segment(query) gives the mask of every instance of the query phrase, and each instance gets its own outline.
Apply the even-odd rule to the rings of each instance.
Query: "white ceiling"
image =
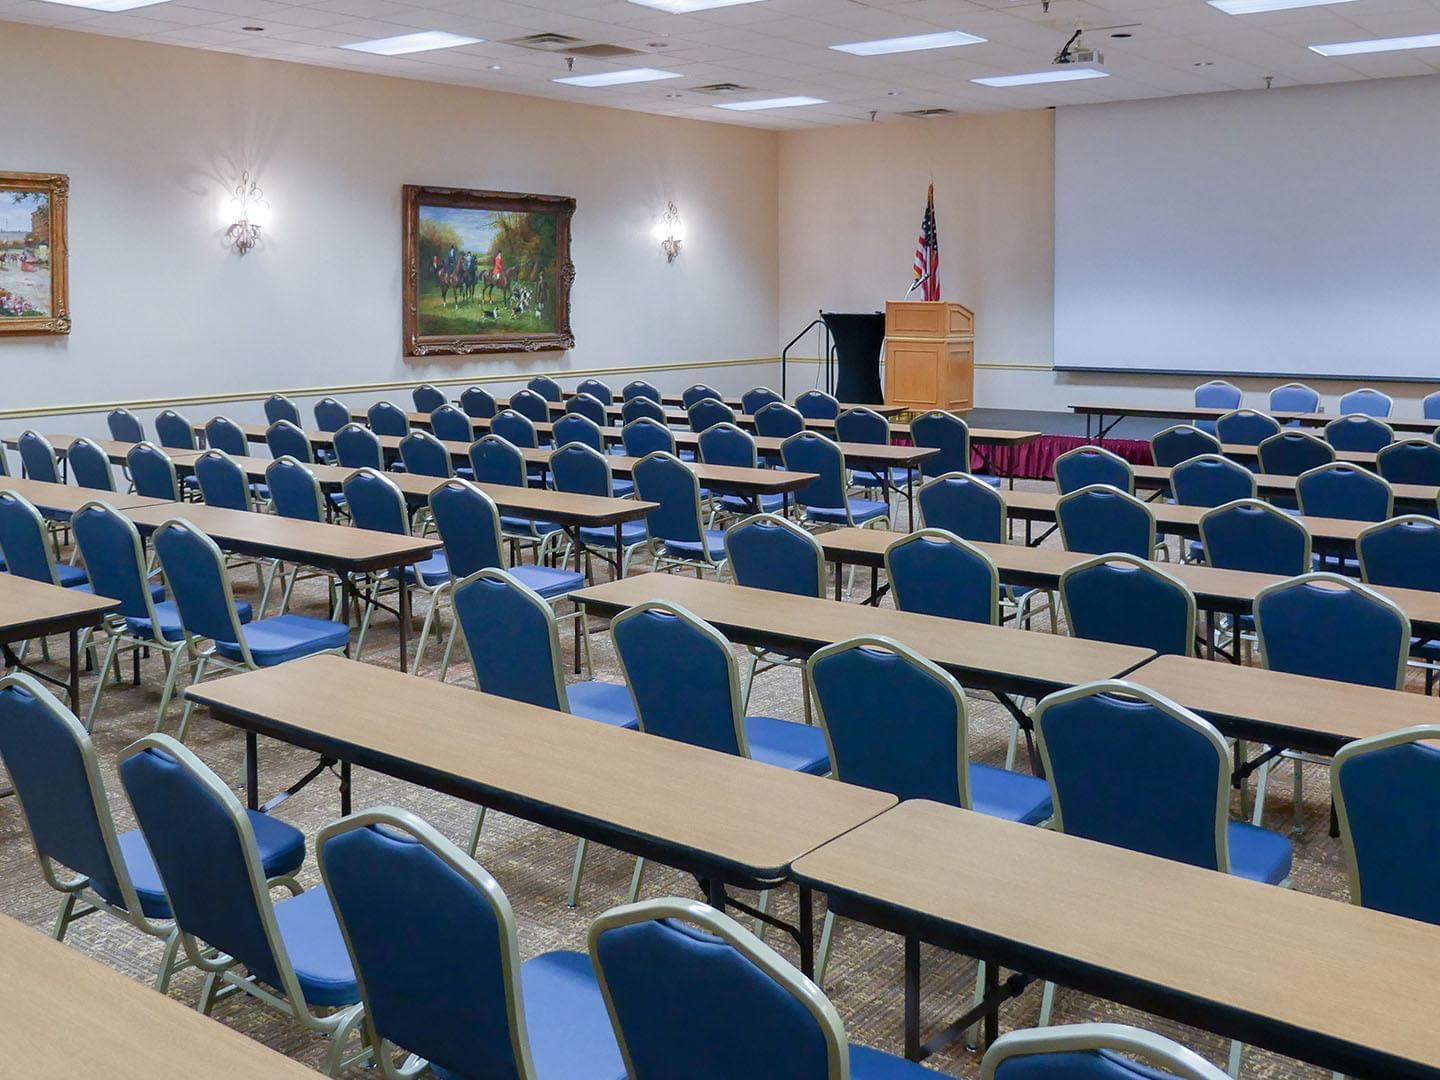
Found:
[[[1267,75],[1277,87],[1440,72],[1440,48],[1326,59],[1306,49],[1309,44],[1440,32],[1440,0],[1364,0],[1250,16],[1227,16],[1201,0],[1052,0],[1047,14],[1041,0],[769,0],[679,16],[620,0],[174,0],[125,13],[105,14],[38,0],[0,0],[0,19],[213,50],[665,114],[772,128],[799,128],[883,120],[910,110],[939,107],[969,113],[1263,87]],[[553,53],[504,43],[542,31],[638,50],[640,56],[576,60],[576,74],[649,65],[680,73],[680,79],[593,89],[553,84],[565,71],[565,47]],[[1069,84],[1001,89],[978,86],[972,77],[1041,69],[1077,25],[1087,27],[1086,44],[1102,51],[1113,77]],[[831,44],[928,32],[953,28],[986,37],[986,44],[887,56],[860,57],[829,50]],[[344,44],[418,30],[440,30],[487,39],[482,44],[395,57],[376,56],[338,48]],[[828,100],[827,105],[738,114],[710,107],[716,101],[802,94]],[[754,92],[721,98],[693,88],[719,82],[740,83]]]

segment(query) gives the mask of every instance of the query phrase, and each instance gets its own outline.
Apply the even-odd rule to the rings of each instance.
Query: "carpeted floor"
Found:
[[[634,861],[618,852],[593,847],[578,908],[570,910],[564,902],[575,844],[570,837],[494,812],[488,816],[478,858],[505,888],[517,916],[522,952],[527,956],[554,949],[581,949],[592,918],[625,899]],[[899,1053],[902,1033],[902,950],[899,938],[852,923],[840,923],[825,986],[854,1040]],[[93,733],[119,827],[130,828],[134,821],[112,767],[118,752],[152,727],[164,670],[154,656],[142,665],[142,686],[112,683]],[[0,911],[48,932],[59,898],[43,883],[15,800],[0,801]],[[1304,835],[1296,838],[1294,888],[1348,903],[1348,891],[1339,841],[1328,836],[1329,788],[1324,768],[1306,766]],[[459,841],[466,839],[474,814],[470,804],[356,769],[355,808],[389,803],[413,810]],[[69,944],[145,982],[156,973],[161,945],[112,919],[96,916],[70,928]],[[1139,1024],[1176,1038],[1223,1066],[1227,1040],[1063,989],[1057,995],[1054,1023],[1107,1020]],[[217,1007],[215,1018],[299,1060],[317,1066],[324,1052],[321,1042],[252,1000],[231,999]],[[928,946],[924,953],[924,1023],[928,1032],[957,1015],[973,988],[974,963]],[[197,711],[187,743],[238,792],[243,790],[243,738]],[[997,704],[978,693],[970,697],[971,749],[975,760],[1002,765],[1010,721]],[[326,776],[283,805],[277,813],[312,836],[339,813],[336,781]],[[798,720],[802,718],[799,674],[783,669],[760,676],[750,712]],[[262,792],[267,795],[286,786],[314,764],[312,755],[262,741]],[[1322,1077],[1323,1072],[1260,1050],[1246,1049],[1242,1076],[1253,1077]],[[364,662],[396,667],[396,627],[393,619],[377,614],[365,651]],[[1287,829],[1291,818],[1290,771],[1285,765],[1271,784],[1265,823]],[[651,864],[642,895],[697,895],[693,879]],[[1002,1009],[1002,1031],[1032,1025],[1038,1020],[1039,984]],[[945,1075],[977,1076],[979,1056],[956,1046],[928,1063]],[[594,637],[595,677],[620,681],[608,635]],[[321,615],[324,605],[323,586],[314,581],[298,588],[296,610]],[[198,996],[201,977],[187,970],[175,977],[170,995],[192,1006]],[[254,574],[235,574],[237,595],[256,600]],[[773,901],[778,914],[794,915],[794,890],[781,890]],[[766,939],[793,960],[798,958],[792,943],[772,931]],[[450,681],[472,686],[468,665],[454,664]],[[1039,894],[1013,897],[1017,906],[1045,905],[1050,898]],[[319,882],[312,854],[300,878],[307,885]],[[53,642],[56,675],[66,659],[63,641]],[[755,828],[764,829],[768,808],[756,806]],[[1235,912],[1234,933],[1246,934],[1244,912]],[[423,674],[433,678],[438,654],[433,648]],[[81,689],[87,707],[95,678],[88,675]],[[173,733],[181,710],[174,705],[166,728]],[[1295,949],[1329,946],[1296,939]],[[856,590],[869,585],[858,573]]]

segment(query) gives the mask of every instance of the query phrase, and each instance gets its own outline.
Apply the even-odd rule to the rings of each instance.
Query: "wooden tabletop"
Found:
[[[179,1002],[9,917],[0,917],[0,1041],[5,1047],[5,1073],[42,1080],[60,1080],[103,1075],[115,1080],[155,1080],[160,1077],[203,1077],[227,1080],[314,1080],[315,1072]]]
[[[1179,420],[1214,420],[1236,410],[1193,406],[1161,406],[1107,403],[1068,406],[1077,415],[1126,416],[1172,418]],[[1264,412],[1283,424],[1295,422],[1305,426],[1322,427],[1343,415],[1338,413],[1272,412],[1263,409],[1254,411]],[[1412,417],[1378,417],[1396,431],[1432,433],[1440,426],[1440,420]]]
[[[1342,451],[1335,451],[1335,461],[1359,465],[1372,469],[1377,467],[1377,452],[1365,451]],[[1228,444],[1221,445],[1221,451],[1225,456],[1245,460],[1258,459],[1258,446],[1246,444]]]
[[[1174,1016],[1294,1056],[1365,1077],[1435,1075],[1440,1065],[1434,1018],[1440,1014],[1440,927],[930,802],[910,800],[796,862],[794,875],[817,888],[868,899],[925,938],[1162,1015]]]
[[[1392,483],[1391,487],[1397,502],[1422,503],[1433,509],[1440,497],[1440,486],[1398,483]],[[1294,496],[1299,477],[1261,473],[1255,475],[1257,490],[1263,496]],[[1138,487],[1151,488],[1169,485],[1173,470],[1168,467],[1149,465],[1134,465],[1132,469]]]
[[[8,573],[0,573],[0,640],[10,642],[50,633],[63,632],[75,628],[99,625],[105,614],[119,608],[120,602],[93,594],[34,581]]]
[[[9,490],[21,495],[37,507],[44,516],[64,520],[90,501],[102,500],[119,510],[147,507],[163,507],[176,505],[168,501],[129,493],[106,491],[0,475],[0,491]]]
[[[129,453],[139,444],[135,443],[110,439],[90,439],[96,446],[104,452],[112,464],[123,465],[127,463]],[[71,434],[46,434],[45,437],[59,457],[66,457],[71,446],[82,437]],[[177,463],[192,460],[200,455],[201,451],[189,451],[161,447],[164,453]],[[18,443],[18,437],[6,437],[3,443],[14,448]]]
[[[755,881],[781,881],[795,859],[896,804],[893,795],[851,786],[526,704],[331,656],[320,656],[191,688],[189,696],[218,710],[217,717],[333,754],[353,763],[582,834],[596,835],[585,823],[604,823],[607,843],[661,844],[685,861],[723,865]]]
[[[647,600],[658,599],[677,603],[739,643],[781,647],[801,656],[828,644],[864,634],[889,636],[951,671],[967,686],[1031,693],[1117,676],[1154,655],[1148,650],[825,600],[792,595],[669,574],[650,573],[592,586],[572,593],[571,598],[606,616]]]

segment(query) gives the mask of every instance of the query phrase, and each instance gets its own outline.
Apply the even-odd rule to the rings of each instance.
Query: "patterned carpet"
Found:
[[[573,911],[564,904],[575,843],[565,835],[493,812],[487,818],[478,858],[505,888],[517,916],[522,952],[527,956],[554,949],[582,949],[590,920],[625,899],[633,861],[621,853],[593,846],[579,904]],[[825,984],[853,1040],[899,1053],[902,1033],[902,950],[899,938],[842,920]],[[94,736],[120,829],[134,825],[112,765],[122,748],[152,728],[163,676],[162,662],[154,656],[142,664],[142,686],[126,683],[108,688]],[[16,802],[0,801],[0,911],[48,932],[59,902],[39,872]],[[1304,835],[1296,839],[1294,887],[1348,903],[1348,891],[1339,841],[1328,836],[1328,781],[1323,767],[1306,766]],[[468,835],[474,808],[451,798],[356,769],[355,808],[388,803],[413,810],[462,843]],[[96,917],[71,927],[69,944],[143,981],[154,979],[161,945],[108,917]],[[1056,998],[1054,1023],[1107,1020],[1137,1023],[1178,1039],[1223,1066],[1227,1040],[1063,989]],[[216,1009],[215,1018],[299,1060],[318,1067],[324,1048],[321,1042],[252,1000],[231,998]],[[973,989],[974,963],[928,946],[924,951],[924,1025],[928,1033],[957,1015]],[[239,793],[243,790],[243,738],[197,711],[187,743]],[[970,696],[971,751],[977,761],[1003,765],[1010,721],[997,704],[978,693]],[[310,836],[338,815],[337,781],[325,776],[277,811]],[[799,675],[785,668],[759,677],[750,712],[798,720],[802,718]],[[267,796],[292,782],[313,764],[313,756],[262,740],[262,794]],[[1261,1078],[1326,1076],[1322,1071],[1256,1049],[1246,1049],[1242,1076]],[[377,614],[365,651],[365,663],[397,665],[395,620]],[[1287,829],[1292,813],[1289,766],[1278,771],[1267,802],[1266,824]],[[642,895],[697,895],[693,879],[650,864]],[[1002,1030],[1034,1025],[1038,1017],[1039,984],[1001,1010]],[[979,1056],[958,1046],[928,1062],[943,1075],[977,1076]],[[607,634],[594,637],[595,677],[620,681]],[[313,581],[298,588],[296,610],[318,615],[324,611],[323,586]],[[197,1001],[201,977],[187,970],[174,977],[170,994],[188,1005]],[[794,915],[794,890],[781,890],[772,903],[782,918]],[[237,573],[236,594],[256,600],[254,574]],[[793,960],[798,958],[793,943],[773,932],[766,939]],[[450,681],[471,686],[468,665],[454,664]],[[306,886],[319,882],[312,854],[300,876]],[[63,640],[52,642],[55,675],[66,660]],[[1046,895],[1014,896],[1017,906],[1045,905]],[[432,649],[424,673],[433,678],[439,653]],[[766,807],[756,806],[755,828],[765,828]],[[87,706],[95,678],[88,675],[81,688]],[[1235,934],[1246,934],[1244,912],[1236,912]],[[181,710],[173,705],[166,730],[173,732]],[[1297,939],[1296,949],[1326,946]]]

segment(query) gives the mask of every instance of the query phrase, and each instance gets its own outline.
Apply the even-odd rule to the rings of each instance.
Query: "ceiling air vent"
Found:
[[[553,51],[566,50],[583,44],[583,40],[571,36],[555,33],[539,33],[514,39],[510,39],[504,43],[527,48]]]
[[[582,45],[566,50],[567,54],[592,58],[608,58],[639,55],[639,50],[615,45],[603,44],[596,44],[592,45]]]
[[[721,82],[692,88],[696,92],[723,95],[753,92],[754,88],[731,82]]]
[[[904,116],[920,118],[928,118],[942,116],[954,115],[954,110],[942,107],[934,107],[932,108],[924,108],[907,111],[900,114]]]

